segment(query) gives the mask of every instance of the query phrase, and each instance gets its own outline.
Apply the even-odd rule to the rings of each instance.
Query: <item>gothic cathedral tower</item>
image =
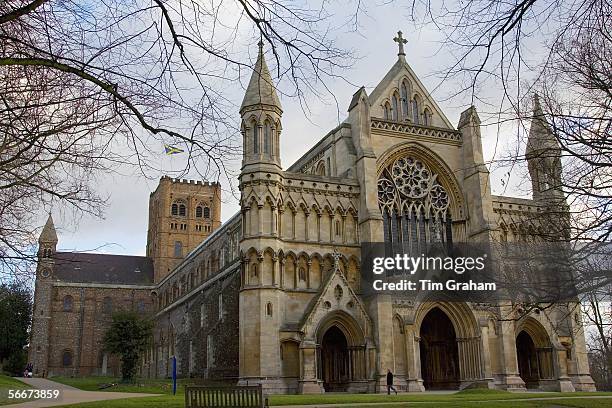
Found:
[[[279,144],[280,138],[282,108],[263,54],[263,45],[260,41],[257,60],[240,109],[243,139],[243,157],[240,180],[242,220],[243,232],[240,247],[243,264],[239,299],[240,321],[240,352],[239,373],[242,382],[261,382],[266,389],[281,388],[279,344],[280,307],[284,295],[279,285],[279,262],[275,254],[282,249],[278,228],[278,206],[282,181]]]

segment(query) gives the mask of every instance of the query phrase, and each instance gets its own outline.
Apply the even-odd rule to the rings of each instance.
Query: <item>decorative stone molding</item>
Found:
[[[450,130],[439,128],[421,126],[410,123],[405,123],[385,120],[376,118],[372,118],[371,125],[372,129],[382,130],[397,133],[415,135],[423,137],[450,142],[454,144],[462,144],[462,136],[460,132],[454,130]]]

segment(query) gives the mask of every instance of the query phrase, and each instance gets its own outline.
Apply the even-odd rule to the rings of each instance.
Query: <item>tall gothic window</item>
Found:
[[[401,94],[401,98],[402,112],[404,118],[408,118],[409,113],[408,102],[408,88],[406,82],[407,81],[402,81],[401,90],[400,89]]]
[[[386,120],[390,120],[391,118],[391,106],[389,102],[386,102],[384,105],[384,119]]]
[[[449,208],[449,198],[447,192],[437,179],[437,175],[428,168],[420,161],[409,156],[398,159],[383,171],[378,181],[378,196],[379,206],[383,215],[384,235],[386,242],[403,245],[405,251],[422,251],[426,242],[452,242],[451,218]]]
[[[203,212],[203,217],[206,218],[210,218],[210,208],[208,207],[204,207]]]
[[[253,134],[253,152],[255,153],[259,153],[259,128],[257,123],[253,121],[252,125],[253,131],[252,136]]]
[[[196,208],[195,215],[197,218],[201,218],[203,215],[203,213],[202,206],[197,206]]]
[[[392,110],[392,120],[397,121],[399,120],[399,96],[395,92],[392,99],[392,105],[393,103]]]
[[[413,122],[418,125],[420,122],[419,111],[420,113],[420,103],[418,95],[415,95],[413,99],[413,103],[412,104],[413,110],[412,114],[413,118]]]
[[[426,108],[424,111],[423,116],[423,124],[427,126],[430,126],[431,124],[431,119],[432,115],[430,110],[428,109],[430,108]]]
[[[271,150],[271,145],[272,131],[271,127],[270,122],[266,120],[264,127],[264,144],[263,149],[265,154],[270,154]]]

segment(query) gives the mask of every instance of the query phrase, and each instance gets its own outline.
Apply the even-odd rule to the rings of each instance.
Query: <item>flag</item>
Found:
[[[181,149],[170,145],[165,144],[164,146],[165,148],[165,153],[168,155],[170,155],[182,153],[185,151]]]

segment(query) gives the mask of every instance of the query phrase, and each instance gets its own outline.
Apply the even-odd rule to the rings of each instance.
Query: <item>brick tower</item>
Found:
[[[153,259],[154,269],[154,282],[159,282],[191,251],[221,225],[220,218],[221,214],[220,183],[175,179],[165,176],[160,179],[159,184],[155,191],[151,193],[149,203],[149,223],[147,239],[147,256]]]

